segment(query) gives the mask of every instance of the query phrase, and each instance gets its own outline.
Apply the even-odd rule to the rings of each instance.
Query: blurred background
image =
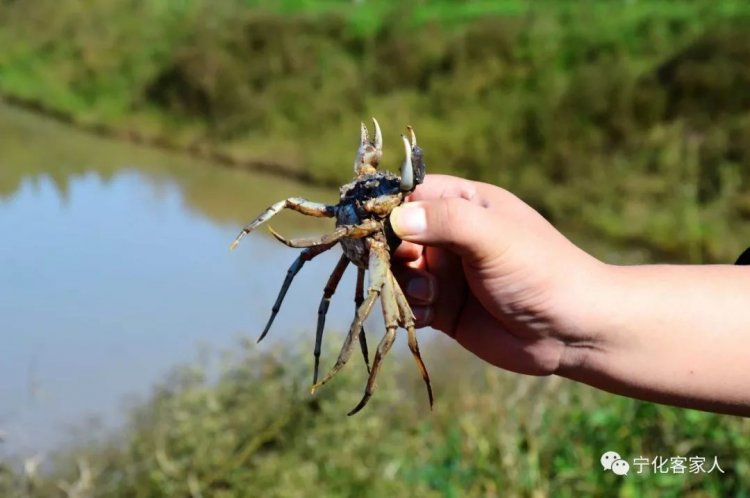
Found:
[[[273,201],[293,195],[334,203],[341,183],[350,180],[360,121],[376,115],[385,131],[385,167],[398,168],[402,126],[415,125],[430,172],[448,173],[501,185],[533,205],[575,242],[607,263],[731,263],[750,242],[750,7],[740,0],[461,1],[163,0],[0,0],[0,459],[0,496],[141,497],[198,496],[750,496],[750,420],[654,405],[604,393],[557,378],[531,379],[489,368],[433,331],[421,332],[423,355],[433,378],[437,404],[430,412],[421,381],[401,339],[384,367],[375,397],[359,416],[344,415],[360,399],[366,373],[360,357],[314,397],[308,396],[317,305],[337,254],[327,254],[306,265],[294,283],[268,340],[254,345],[284,275],[296,255],[260,231],[229,255],[227,249],[240,227]],[[716,456],[724,473],[633,473],[624,478],[602,470],[598,459],[607,449],[632,457]],[[349,271],[331,303],[322,366],[332,365],[353,312],[354,272]],[[284,212],[273,224],[288,235],[315,234],[331,227],[326,222]],[[383,329],[377,316],[367,323],[371,343],[378,341]]]

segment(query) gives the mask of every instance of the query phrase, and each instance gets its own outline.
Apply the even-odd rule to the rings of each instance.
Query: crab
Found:
[[[318,310],[317,328],[315,337],[312,393],[332,379],[345,365],[351,356],[356,336],[359,342],[369,376],[362,399],[347,415],[352,415],[360,411],[369,401],[375,388],[375,381],[384,359],[394,343],[397,329],[402,326],[407,332],[408,345],[426,386],[430,407],[434,403],[429,375],[419,350],[413,312],[391,269],[391,254],[400,242],[390,226],[389,215],[424,180],[425,168],[422,149],[418,145],[412,126],[407,126],[408,138],[402,134],[405,156],[399,175],[377,169],[382,156],[383,139],[378,121],[372,117],[375,135],[371,140],[366,124],[361,124],[359,145],[354,163],[354,180],[340,188],[340,201],[334,205],[323,204],[296,197],[291,197],[273,204],[243,228],[231,246],[232,251],[242,239],[283,209],[290,209],[308,216],[336,218],[336,225],[332,232],[316,238],[287,239],[268,226],[275,238],[289,247],[303,249],[288,270],[267,323],[258,340],[262,340],[270,329],[293,280],[304,264],[338,244],[342,245],[343,253],[328,280]],[[355,293],[356,313],[335,364],[322,379],[318,380],[322,338],[329,304],[345,271],[351,263],[358,269]],[[363,323],[379,299],[381,303],[386,331],[378,346],[371,367]],[[364,291],[365,272],[369,272],[366,298]]]

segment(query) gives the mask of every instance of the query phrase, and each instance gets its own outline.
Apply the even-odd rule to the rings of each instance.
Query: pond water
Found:
[[[0,454],[28,455],[49,450],[70,438],[74,427],[86,429],[85,419],[95,415],[107,428],[120,422],[127,397],[142,396],[176,364],[195,359],[202,345],[214,351],[236,347],[240,337],[256,337],[266,320],[284,274],[298,252],[278,244],[263,231],[245,239],[233,254],[227,249],[242,225],[271,203],[292,194],[326,202],[335,201],[335,189],[316,189],[267,175],[232,170],[175,155],[98,138],[0,104],[0,380]],[[294,282],[272,331],[261,347],[271,350],[274,341],[294,339],[308,340],[312,347],[317,308],[325,281],[340,253],[335,249],[306,265]],[[333,300],[328,322],[330,329],[344,330],[350,323],[355,272],[350,268]],[[275,217],[273,226],[288,235],[319,233],[331,227],[331,220],[314,220],[292,212]]]

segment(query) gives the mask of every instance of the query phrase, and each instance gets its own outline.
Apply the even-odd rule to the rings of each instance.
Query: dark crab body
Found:
[[[403,194],[400,190],[400,177],[387,172],[378,172],[346,185],[341,190],[341,200],[337,207],[336,218],[336,226],[358,225],[368,220],[384,218],[381,214],[371,212],[367,209],[369,201],[376,201],[397,206],[403,202]],[[347,238],[340,240],[344,253],[350,261],[360,268],[367,270],[369,252],[366,239]],[[400,241],[392,232],[389,221],[385,217],[384,224],[384,230],[389,249],[394,249]]]
[[[373,118],[375,137],[371,141],[365,124],[361,124],[360,143],[354,165],[355,179],[341,188],[340,202],[335,205],[320,204],[300,198],[291,198],[280,201],[268,208],[244,228],[232,245],[233,250],[242,238],[283,209],[288,208],[310,216],[337,218],[335,231],[318,238],[289,240],[270,229],[274,236],[289,247],[305,248],[289,269],[260,340],[268,333],[294,277],[306,262],[341,242],[343,253],[324,289],[319,309],[314,353],[315,361],[312,392],[332,378],[347,363],[357,336],[370,376],[361,402],[348,414],[354,414],[366,405],[373,392],[376,377],[383,359],[394,343],[396,330],[400,326],[406,329],[410,348],[426,384],[431,406],[433,398],[429,378],[418,348],[413,313],[390,267],[390,252],[400,243],[389,225],[388,216],[424,178],[425,169],[422,150],[418,147],[413,129],[408,126],[409,138],[402,136],[406,158],[398,175],[377,170],[382,153],[382,136],[378,122]],[[357,287],[355,292],[356,314],[335,365],[325,377],[318,382],[319,359],[326,314],[330,300],[344,272],[351,262],[358,267]],[[386,333],[378,346],[371,369],[363,324],[379,297],[382,304]],[[365,298],[364,277],[365,271],[369,271],[369,281]]]

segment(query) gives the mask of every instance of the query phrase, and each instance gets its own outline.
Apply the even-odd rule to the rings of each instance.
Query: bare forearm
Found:
[[[570,357],[578,358],[578,364],[562,374],[569,377],[609,391],[659,402],[736,414],[750,415],[750,268],[723,265],[705,266],[678,266],[655,265],[623,267],[606,266],[602,273],[602,288],[583,321],[589,325],[590,344],[570,347],[580,349]]]

